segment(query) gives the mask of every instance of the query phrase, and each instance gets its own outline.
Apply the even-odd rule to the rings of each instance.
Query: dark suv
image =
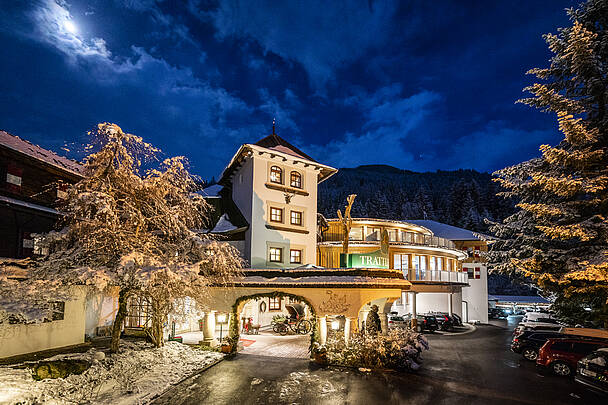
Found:
[[[440,330],[445,331],[451,330],[454,325],[453,321],[447,314],[437,313],[430,313],[424,315],[434,317],[438,325]]]
[[[540,348],[536,365],[544,369],[549,368],[556,374],[562,376],[571,376],[576,369],[577,362],[584,357],[594,351],[604,347],[608,347],[608,340],[600,340],[580,338],[575,338],[559,339],[551,338]]]
[[[549,332],[529,330],[525,330],[522,334],[514,337],[511,344],[511,350],[516,353],[522,354],[525,359],[531,361],[537,361],[539,350],[545,343],[548,339],[552,338],[569,337],[556,332]]]
[[[575,377],[576,382],[598,391],[608,394],[608,348],[604,348],[593,352],[582,359],[578,362],[577,373]]]
[[[437,330],[439,326],[434,316],[428,315],[417,315],[417,332],[421,332],[426,331],[433,332]],[[409,322],[411,322],[411,313],[403,317]]]

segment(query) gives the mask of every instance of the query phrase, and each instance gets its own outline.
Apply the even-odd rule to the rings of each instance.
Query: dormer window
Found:
[[[302,177],[300,173],[296,171],[292,171],[290,175],[290,186],[296,188],[302,188]]]
[[[270,181],[273,183],[281,184],[283,183],[282,174],[282,170],[280,167],[276,166],[272,166],[270,170]]]

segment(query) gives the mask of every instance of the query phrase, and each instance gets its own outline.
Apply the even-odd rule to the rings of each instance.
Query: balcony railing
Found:
[[[454,242],[448,239],[432,236],[408,232],[402,234],[398,240],[390,239],[388,243],[395,244],[424,246],[444,248],[456,249]],[[377,233],[373,233],[364,238],[350,235],[349,241],[354,242],[379,242],[379,236]],[[323,236],[323,241],[332,242],[343,241],[343,233],[339,232],[326,232]]]
[[[430,270],[421,270],[409,269],[407,279],[410,281],[423,281],[446,282],[461,283],[468,284],[468,274],[465,272],[454,272],[450,271]]]

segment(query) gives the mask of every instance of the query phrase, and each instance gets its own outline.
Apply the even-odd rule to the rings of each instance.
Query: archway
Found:
[[[256,306],[260,311],[264,305],[266,310],[270,309],[270,305],[277,299],[279,303],[279,308],[283,308],[281,305],[281,301],[289,302],[283,305],[293,305],[295,303],[302,303],[308,308],[309,314],[308,318],[311,324],[310,336],[307,347],[309,354],[314,343],[319,341],[319,334],[318,319],[316,311],[310,300],[303,296],[281,291],[273,291],[246,295],[238,297],[232,306],[230,314],[229,335],[233,342],[250,343],[248,342],[258,343],[258,346],[272,344],[276,345],[281,343],[282,333],[273,334],[271,331],[260,335],[246,335],[246,337],[241,336],[241,331],[243,327],[242,318],[244,307],[254,300]],[[289,337],[282,341],[287,342],[301,341],[301,339]],[[256,350],[252,350],[248,348],[244,352],[255,353]],[[263,355],[268,355],[268,350],[262,350]],[[233,345],[233,351],[237,351],[237,345]],[[256,327],[263,327],[259,323]],[[292,327],[295,333],[295,324]],[[264,318],[268,321],[268,315]],[[258,316],[257,321],[261,319]]]

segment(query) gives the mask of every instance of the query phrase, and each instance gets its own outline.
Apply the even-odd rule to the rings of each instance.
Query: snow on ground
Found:
[[[81,375],[72,375],[62,379],[47,379],[35,382],[29,369],[16,369],[0,366],[0,404],[31,404],[46,403],[59,405],[81,403],[105,404],[109,403],[123,405],[145,403],[174,383],[222,357],[220,353],[197,349],[175,342],[167,342],[163,348],[154,348],[149,344],[142,342],[121,342],[119,353],[107,357],[102,360],[94,360],[96,350],[92,349],[83,354],[59,355],[45,360],[72,359],[85,359],[93,362],[92,366]]]

